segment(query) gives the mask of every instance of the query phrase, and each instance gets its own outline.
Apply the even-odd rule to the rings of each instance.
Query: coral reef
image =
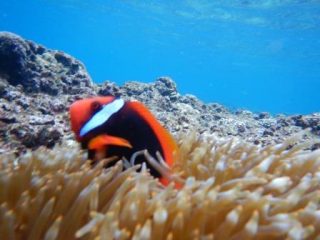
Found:
[[[49,49],[8,32],[0,32],[0,153],[13,152],[20,154],[27,149],[35,149],[41,146],[51,147],[66,140],[72,141],[67,112],[68,107],[74,100],[90,96],[113,94],[125,98],[132,98],[142,101],[173,134],[195,130],[199,132],[215,133],[222,137],[227,136],[239,136],[245,141],[264,146],[269,144],[280,143],[286,138],[306,128],[311,128],[312,132],[300,140],[319,138],[320,133],[320,114],[289,116],[272,116],[267,113],[255,113],[245,110],[239,110],[231,111],[218,103],[205,104],[192,95],[182,95],[177,91],[177,87],[173,80],[167,77],[160,77],[153,83],[128,82],[122,86],[107,81],[100,85],[92,83],[90,77],[82,63],[70,56],[62,52]],[[318,149],[320,145],[314,145],[312,149]]]
[[[76,146],[56,147],[52,150],[42,148],[16,159],[13,155],[0,155],[0,235],[5,239],[164,239],[314,239],[320,235],[319,213],[320,179],[320,151],[303,150],[306,144],[296,146],[288,150],[288,146],[301,137],[291,138],[281,144],[259,147],[233,138],[225,139],[211,135],[188,134],[179,136],[179,155],[174,170],[185,179],[185,185],[178,191],[172,185],[164,189],[144,168],[140,173],[135,172],[135,166],[122,171],[123,164],[120,160],[115,167],[104,169],[101,163],[92,168]]]
[[[195,129],[199,132],[216,133],[220,136],[239,136],[245,141],[264,146],[269,144],[280,143],[286,138],[306,128],[312,128],[312,134],[308,134],[302,141],[307,139],[318,138],[320,134],[320,114],[289,116],[278,116],[274,117],[267,113],[255,113],[245,110],[231,111],[218,103],[205,104],[193,95],[180,95],[173,80],[167,77],[160,77],[153,83],[126,82],[122,87],[107,81],[101,85],[93,84],[83,65],[77,60],[68,55],[61,52],[47,49],[37,44],[10,33],[0,33],[0,153],[15,151],[18,154],[28,149],[35,149],[41,146],[52,147],[55,143],[59,143],[63,140],[72,140],[67,111],[68,107],[74,100],[90,96],[113,94],[127,99],[132,98],[140,101],[147,105],[160,121],[164,125],[174,134],[182,131],[187,132]],[[316,144],[313,149],[320,148]]]
[[[0,75],[8,81],[8,83],[14,86],[21,84],[26,92],[43,92],[52,95],[56,95],[60,92],[69,93],[75,93],[80,92],[87,87],[92,85],[91,79],[85,69],[82,63],[70,56],[60,51],[55,51],[49,50],[33,42],[25,40],[14,34],[7,32],[0,32]]]
[[[283,115],[273,116],[267,113],[255,113],[245,110],[230,111],[218,103],[204,104],[193,95],[180,95],[174,80],[162,76],[152,83],[129,82],[121,86],[107,81],[101,85],[93,84],[82,63],[65,53],[48,49],[11,33],[0,32],[0,233],[1,239],[176,239],[313,239],[320,237],[319,207],[320,185],[320,145],[318,141],[320,133],[320,114],[288,116]],[[175,136],[179,144],[179,152],[173,170],[178,179],[183,179],[183,187],[178,190],[172,185],[165,188],[149,175],[144,165],[140,173],[135,171],[139,166],[130,167],[126,161],[119,161],[113,168],[103,169],[103,161],[92,168],[85,155],[74,141],[69,126],[68,107],[74,100],[90,96],[109,94],[142,101]],[[159,166],[166,172],[165,166]]]

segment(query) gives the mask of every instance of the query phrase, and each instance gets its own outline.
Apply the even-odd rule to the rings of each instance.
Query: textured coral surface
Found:
[[[174,81],[168,77],[160,77],[154,83],[128,82],[121,87],[114,83],[107,81],[100,85],[93,83],[83,64],[71,56],[60,51],[51,50],[31,41],[22,38],[12,33],[0,32],[0,153],[14,152],[18,155],[28,149],[35,149],[41,146],[53,147],[57,143],[67,139],[73,139],[69,128],[68,107],[75,100],[91,96],[104,95],[111,95],[120,96],[125,99],[135,99],[144,103],[155,115],[160,122],[174,134],[182,131],[186,132],[191,131],[215,133],[221,136],[239,136],[245,141],[264,146],[270,144],[280,143],[287,137],[307,128],[311,128],[311,133],[300,141],[320,137],[320,114],[300,115],[289,116],[281,115],[274,117],[267,113],[253,113],[247,110],[238,110],[232,111],[217,103],[206,104],[194,96],[180,94]],[[314,145],[314,149],[319,148],[320,145]]]
[[[179,150],[174,171],[184,179],[184,185],[179,191],[172,186],[164,188],[143,169],[138,174],[133,166],[121,171],[125,164],[120,161],[114,168],[104,169],[101,164],[92,168],[85,158],[85,154],[81,153],[76,146],[57,147],[52,150],[42,149],[28,153],[18,159],[12,156],[0,155],[0,239],[158,239],[313,239],[320,236],[320,150],[312,151],[301,150],[307,146],[297,145],[287,150],[296,139],[289,139],[281,144],[261,148],[235,139],[223,139],[212,136],[190,134],[179,137]]]

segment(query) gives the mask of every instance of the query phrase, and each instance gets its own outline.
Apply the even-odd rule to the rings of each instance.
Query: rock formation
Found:
[[[72,141],[73,137],[69,129],[68,107],[74,100],[90,96],[101,95],[111,95],[120,96],[126,99],[136,99],[146,104],[156,116],[174,135],[180,132],[195,131],[201,133],[205,132],[214,133],[218,136],[237,136],[246,141],[259,145],[264,145],[281,142],[286,138],[304,129],[310,128],[312,132],[305,135],[304,139],[317,139],[320,134],[320,114],[287,116],[281,115],[274,117],[267,113],[253,113],[247,110],[240,110],[232,111],[217,103],[205,104],[193,95],[180,95],[175,82],[168,77],[161,77],[152,83],[128,82],[122,86],[107,81],[100,85],[93,83],[83,64],[71,56],[60,51],[51,50],[33,42],[24,39],[14,34],[6,32],[0,32],[0,153],[13,152],[19,154],[28,149],[35,149],[41,146],[51,147],[63,141]],[[312,148],[319,148],[319,144],[315,144]]]

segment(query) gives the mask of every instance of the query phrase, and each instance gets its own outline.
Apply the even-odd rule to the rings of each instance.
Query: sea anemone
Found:
[[[174,184],[164,187],[150,175],[143,165],[141,172],[135,172],[139,166],[128,167],[128,161],[119,161],[113,168],[103,169],[104,160],[93,167],[85,160],[86,156],[76,147],[59,146],[51,150],[41,149],[28,153],[17,159],[13,156],[3,154],[0,158],[0,233],[1,239],[135,239],[310,239],[320,237],[320,211],[319,207],[320,195],[320,150],[313,151],[307,150],[305,144],[294,145],[295,139],[289,139],[282,144],[264,147],[255,146],[236,139],[223,139],[212,136],[191,134],[178,137],[179,153],[173,171],[185,180],[181,189],[175,189]]]

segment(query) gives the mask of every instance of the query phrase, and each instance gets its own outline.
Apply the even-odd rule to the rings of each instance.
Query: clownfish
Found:
[[[110,96],[104,97],[94,97],[75,101],[70,107],[69,111],[71,124],[71,128],[75,135],[77,141],[81,143],[83,149],[88,149],[88,158],[98,160],[105,157],[117,156],[130,159],[133,154],[141,150],[147,150],[150,155],[156,159],[157,152],[160,153],[169,168],[173,166],[174,157],[177,152],[177,146],[175,141],[168,131],[161,125],[153,115],[141,102],[135,101],[124,101],[123,99]],[[138,156],[135,161],[136,164],[146,163],[151,175],[158,178],[163,185],[167,185],[170,181],[163,176],[145,160],[144,156]]]

